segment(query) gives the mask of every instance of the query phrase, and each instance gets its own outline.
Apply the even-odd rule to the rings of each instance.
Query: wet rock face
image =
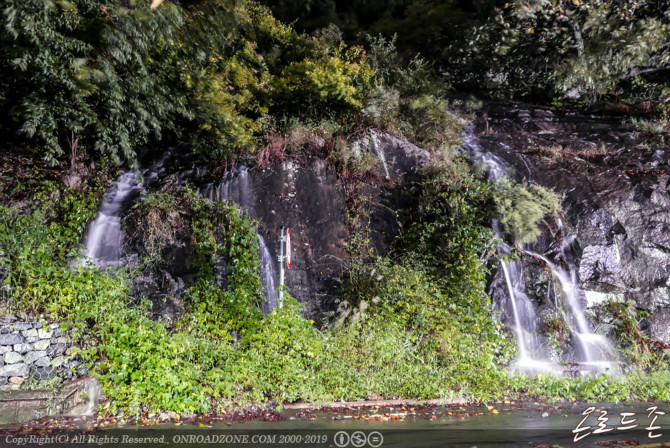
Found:
[[[371,131],[361,138],[351,143],[354,151],[360,154],[366,153],[374,156],[377,174],[393,182],[403,182],[417,177],[421,172],[422,167],[430,162],[431,157],[428,151],[418,147],[407,141],[379,131]]]
[[[670,343],[670,325],[667,324],[670,322],[670,308],[662,308],[653,314],[648,321],[650,337],[654,339],[662,341],[666,343]]]
[[[325,157],[307,156],[259,168],[250,163],[248,167],[238,167],[230,173],[212,171],[210,167],[198,164],[186,148],[177,148],[169,160],[165,160],[161,176],[176,174],[181,181],[196,185],[202,195],[216,201],[233,201],[258,223],[258,233],[263,239],[275,263],[274,270],[278,273],[279,238],[282,226],[290,228],[292,244],[292,267],[286,271],[286,284],[292,296],[302,303],[304,316],[317,320],[331,301],[341,278],[344,264],[348,258],[347,246],[349,235],[347,224],[347,209],[354,198],[343,180],[339,179],[335,166]],[[359,193],[369,198],[372,205],[370,223],[373,244],[378,253],[384,253],[398,231],[397,219],[394,212],[408,203],[399,186],[419,176],[422,167],[430,161],[430,153],[406,141],[384,133],[374,131],[350,143],[354,152],[374,159],[374,179],[367,182]],[[164,271],[165,278],[148,275],[135,280],[134,290],[136,295],[150,297],[155,305],[154,312],[167,316],[182,309],[181,304],[175,297],[181,297],[192,281],[193,274],[190,262],[190,248],[183,243],[174,246],[174,255]]]
[[[562,204],[567,226],[578,234],[571,248],[579,269],[579,278],[588,305],[596,306],[610,300],[635,300],[639,308],[650,312],[648,332],[651,337],[670,343],[668,319],[670,315],[670,191],[668,184],[670,171],[664,149],[642,144],[640,140],[615,121],[601,117],[568,115],[539,109],[494,105],[488,112],[488,131],[480,136],[487,148],[502,157],[515,167],[517,178],[529,180],[550,188],[563,196]],[[546,236],[540,240],[536,251],[555,252],[556,241]],[[487,129],[482,121],[479,130]]]
[[[252,172],[250,176],[250,191],[249,214],[260,222],[259,231],[264,237],[268,247],[275,261],[279,254],[279,238],[282,226],[289,227],[291,234],[292,267],[286,271],[286,282],[291,294],[304,305],[303,314],[314,319],[320,314],[323,298],[333,286],[331,282],[341,275],[342,261],[347,258],[346,245],[348,234],[345,223],[346,207],[343,191],[337,180],[335,169],[323,159],[312,158],[302,166],[290,160],[260,171]]]
[[[239,191],[231,196],[242,197],[251,217],[259,221],[259,230],[275,260],[278,256],[281,226],[290,227],[292,247],[292,268],[286,271],[286,283],[292,296],[303,304],[303,315],[317,320],[339,285],[344,263],[348,258],[347,246],[349,235],[347,224],[347,194],[334,166],[327,159],[312,157],[301,161],[287,161],[259,170],[250,169],[247,190],[243,196]],[[374,132],[351,144],[357,146],[359,151],[373,156],[376,160],[375,170],[379,181],[367,184],[361,193],[370,198],[373,204],[370,219],[370,224],[373,244],[378,253],[384,253],[397,231],[397,220],[393,212],[404,205],[406,200],[397,186],[420,175],[421,167],[430,161],[430,153],[405,141],[384,133]]]

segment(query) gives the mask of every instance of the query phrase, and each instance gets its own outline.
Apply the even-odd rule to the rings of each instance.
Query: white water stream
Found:
[[[226,181],[218,185],[211,184],[204,188],[201,194],[214,202],[233,202],[239,205],[245,213],[251,214],[253,206],[251,181],[249,177],[248,168],[242,165],[237,171],[237,175]],[[276,261],[271,252],[263,236],[257,232],[257,236],[259,247],[259,258],[261,265],[260,276],[266,300],[263,306],[263,311],[265,315],[269,314],[277,305],[278,301],[278,274],[276,266]]]
[[[84,240],[85,247],[84,258],[78,262],[103,268],[120,264],[124,238],[124,233],[121,227],[121,215],[124,208],[143,188],[136,173],[131,170],[120,175],[115,184],[105,195],[96,218],[90,225]],[[215,202],[226,202],[231,201],[237,203],[245,213],[249,213],[251,206],[251,186],[247,167],[242,166],[235,177],[216,186],[210,185],[201,193],[206,197]],[[257,232],[261,270],[260,274],[266,300],[263,306],[264,313],[268,315],[277,305],[277,280],[278,276],[275,261],[264,238]],[[145,179],[153,180],[157,178],[167,155],[150,168],[142,173]]]
[[[568,262],[569,242],[575,239],[573,235],[564,236],[561,246],[561,254],[568,264],[569,270],[565,270],[544,256],[523,250],[528,254],[544,261],[551,270],[554,276],[561,286],[562,294],[567,306],[558,306],[573,337],[574,347],[574,361],[580,374],[596,373],[605,371],[616,372],[615,352],[608,340],[593,331],[585,315],[580,299],[581,293],[578,280],[576,267]],[[517,349],[517,359],[512,367],[513,371],[533,374],[543,371],[554,371],[562,374],[563,368],[549,361],[543,346],[538,340],[538,318],[535,306],[525,291],[525,285],[521,264],[517,261],[507,261],[510,251],[509,247],[502,242],[497,251],[501,257],[500,264],[505,281],[513,323]],[[464,136],[464,148],[471,156],[473,160],[486,168],[489,182],[497,182],[506,178],[510,166],[496,155],[483,150],[471,130]],[[493,221],[493,230],[499,238],[502,234],[498,222]]]
[[[124,236],[121,226],[121,213],[124,206],[142,189],[142,185],[139,181],[136,172],[129,171],[124,173],[117,179],[116,184],[106,193],[96,218],[89,226],[84,242],[86,247],[84,263],[91,263],[97,267],[119,266]]]
[[[614,349],[607,338],[594,332],[586,317],[580,298],[581,294],[578,283],[575,265],[568,264],[568,271],[557,265],[546,257],[526,250],[527,254],[544,261],[551,270],[554,277],[559,283],[563,297],[567,303],[567,310],[562,307],[560,309],[564,320],[568,325],[575,342],[575,361],[579,366],[580,373],[596,373],[606,371],[615,372],[618,368]]]

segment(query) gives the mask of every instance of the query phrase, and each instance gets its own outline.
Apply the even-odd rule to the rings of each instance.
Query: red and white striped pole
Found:
[[[291,246],[290,229],[286,228],[282,225],[280,239],[280,253],[279,257],[280,277],[278,300],[278,306],[283,308],[283,288],[285,281],[284,262],[285,260],[289,270],[291,267]]]

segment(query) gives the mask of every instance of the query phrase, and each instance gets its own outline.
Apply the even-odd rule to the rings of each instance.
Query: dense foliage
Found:
[[[451,79],[458,85],[489,89],[502,94],[519,98],[578,99],[588,105],[602,98],[632,102],[652,101],[654,107],[667,104],[670,93],[669,77],[670,65],[670,9],[667,1],[661,0],[647,2],[595,0],[577,1],[561,1],[535,0],[509,2],[495,11],[487,22],[472,29],[467,45],[456,44],[445,54]]]
[[[323,334],[299,314],[297,304],[289,297],[285,306],[264,319],[258,305],[259,280],[257,248],[253,227],[233,208],[203,200],[184,188],[170,189],[151,194],[144,203],[153,204],[168,203],[185,205],[185,225],[191,228],[194,250],[200,252],[199,276],[186,299],[187,311],[182,319],[171,324],[152,321],[147,304],[134,302],[129,293],[131,273],[99,270],[81,266],[73,270],[70,265],[77,252],[63,254],[56,242],[75,248],[78,238],[66,232],[62,221],[37,202],[33,212],[2,208],[0,218],[0,243],[6,254],[5,303],[15,310],[29,311],[68,321],[83,337],[84,353],[112,403],[111,412],[121,408],[130,413],[163,409],[184,412],[201,412],[233,402],[356,399],[372,396],[430,397],[460,394],[498,396],[507,374],[497,366],[509,356],[511,346],[482,304],[471,310],[470,305],[447,295],[427,273],[382,262],[377,269],[391,287],[380,289],[374,278],[355,306],[364,311],[366,299],[371,307],[355,320],[342,315],[343,325]],[[236,259],[226,289],[209,280],[218,254]],[[90,213],[89,200],[70,201],[70,217]],[[489,341],[485,356],[473,355],[483,338]],[[49,228],[68,237],[64,240],[53,240],[49,235]],[[464,330],[468,325],[482,326],[475,334]],[[469,354],[458,349],[465,343],[474,347]],[[379,300],[368,299],[365,294],[379,294]],[[160,238],[148,237],[160,246]]]
[[[184,96],[176,94],[168,82],[170,53],[177,46],[176,33],[182,19],[176,7],[170,4],[154,12],[149,12],[148,7],[124,8],[121,2],[76,1],[8,1],[2,11],[2,26],[0,32],[0,96],[3,125],[24,136],[28,142],[40,147],[45,159],[53,161],[68,155],[74,162],[79,153],[87,152],[111,155],[117,162],[121,159],[132,160],[136,146],[144,142],[151,136],[159,135],[171,115],[189,115]]]
[[[485,0],[466,1],[450,0],[323,0],[289,0],[273,1],[265,0],[264,3],[271,7],[274,14],[286,23],[295,23],[298,29],[314,33],[332,24],[341,29],[347,39],[363,43],[364,33],[375,35],[380,34],[390,37],[397,33],[399,46],[403,54],[412,56],[418,52],[431,58],[440,54],[441,49],[463,36],[470,27],[486,17],[488,13],[496,2]]]
[[[652,102],[641,107],[640,112],[648,112],[667,107],[670,92],[667,80],[670,69],[670,6],[666,0],[647,1],[572,0],[556,1],[543,0],[511,1],[482,0],[473,2],[418,0],[368,1],[309,0],[305,1],[282,0],[278,2],[266,2],[277,16],[301,29],[317,34],[325,27],[339,27],[348,41],[363,43],[367,34],[395,37],[402,54],[409,59],[420,53],[434,64],[434,72],[442,74],[449,83],[461,90],[468,89],[500,96],[578,106],[592,106],[601,100],[634,103]]]
[[[443,156],[450,157],[455,151],[460,142],[464,120],[446,98],[449,88],[442,79],[434,74],[429,62],[418,55],[406,62],[399,54],[396,48],[396,35],[388,39],[382,35],[374,36],[368,35],[366,41],[368,52],[368,60],[374,71],[372,82],[374,87],[368,94],[361,112],[362,121],[369,126],[385,129],[404,135],[416,144]],[[472,102],[468,102],[467,106],[472,108]]]
[[[668,9],[663,2],[512,2],[498,9],[484,27],[477,28],[467,47],[446,48],[489,10],[489,2],[398,0],[390,3],[353,1],[336,11],[331,0],[303,2],[313,9],[299,15],[299,25],[308,30],[322,26],[310,22],[319,8],[333,12],[325,23],[338,23],[350,36],[358,27],[388,34],[355,38],[366,47],[346,45],[338,28],[330,26],[305,36],[275,19],[268,9],[247,0],[164,1],[154,10],[147,3],[118,0],[8,0],[0,15],[0,128],[25,155],[73,167],[87,162],[135,165],[140,147],[155,139],[186,138],[198,154],[220,162],[251,154],[269,140],[257,159],[259,165],[284,158],[287,147],[297,152],[320,147],[336,166],[348,195],[351,259],[336,309],[322,330],[301,316],[298,304],[287,295],[284,307],[264,317],[255,226],[233,206],[211,203],[174,179],[163,179],[161,188],[145,193],[125,217],[129,240],[140,247],[140,269],[157,275],[171,264],[169,246],[184,240],[194,262],[195,278],[183,298],[185,310],[175,321],[156,321],[148,301],[131,293],[138,272],[124,268],[104,271],[79,265],[81,235],[93,217],[108,179],[102,176],[73,190],[58,184],[59,170],[45,180],[38,176],[1,188],[31,202],[0,207],[0,311],[61,320],[74,328],[85,357],[112,403],[108,411],[136,415],[146,411],[170,410],[185,413],[226,409],[235,403],[341,400],[375,397],[431,398],[457,395],[486,400],[524,394],[553,399],[619,400],[629,398],[670,399],[667,373],[639,371],[622,378],[509,377],[506,367],[513,354],[513,344],[491,311],[486,289],[487,267],[498,243],[489,226],[494,216],[513,240],[523,245],[536,239],[541,218],[558,208],[558,197],[542,188],[501,183],[497,187],[469,175],[466,162],[454,154],[464,122],[446,96],[451,84],[529,98],[548,93],[548,98],[587,98],[589,104],[603,94],[632,101],[651,99],[660,105],[669,95],[666,77],[669,61]],[[385,257],[375,256],[370,245],[366,200],[357,186],[377,162],[346,145],[347,131],[378,128],[401,134],[430,151],[436,164],[408,189],[414,202],[403,220],[401,236]],[[638,318],[624,306],[609,306],[632,361],[665,367],[667,359],[654,356],[654,346],[638,332]],[[396,46],[407,52],[429,40],[434,44],[428,59],[399,57]],[[275,8],[286,15],[298,4],[283,0]],[[219,279],[221,264],[227,267],[226,281]]]
[[[29,145],[39,147],[43,157],[53,163],[69,158],[71,164],[86,155],[98,159],[103,155],[109,155],[113,162],[135,164],[137,147],[153,139],[187,134],[201,154],[220,159],[252,152],[272,109],[281,108],[282,113],[323,114],[329,111],[340,113],[359,106],[371,72],[360,50],[298,34],[272,17],[268,10],[248,1],[229,2],[216,0],[202,0],[187,8],[165,1],[156,9],[149,9],[149,2],[82,0],[72,1],[30,0],[7,2],[0,16],[0,100],[2,129],[20,146]]]
[[[447,169],[439,168],[427,173],[426,179],[417,186],[413,195],[418,198],[415,208],[408,213],[412,220],[403,227],[407,229],[399,240],[401,244],[397,251],[404,261],[422,267],[432,274],[443,286],[453,300],[460,301],[470,307],[488,302],[485,290],[486,270],[483,260],[490,256],[495,249],[496,242],[490,229],[495,201],[495,192],[492,184],[475,180],[468,172],[464,162],[460,160],[449,164]]]
[[[505,232],[510,236],[515,243],[521,244],[534,243],[541,234],[540,222],[546,215],[556,212],[560,209],[560,199],[557,194],[538,185],[526,185],[507,182],[501,182],[497,186],[499,192],[496,203],[496,216]]]
[[[667,375],[638,373],[621,379],[603,377],[576,379],[510,377],[504,366],[512,357],[513,345],[491,313],[484,289],[485,258],[494,244],[484,223],[493,211],[492,188],[465,175],[438,170],[416,187],[422,192],[413,218],[424,226],[409,232],[407,237],[424,245],[420,253],[411,246],[398,245],[392,257],[372,260],[347,281],[340,308],[327,332],[320,331],[301,315],[298,304],[288,296],[284,307],[264,318],[259,307],[258,249],[253,226],[232,207],[212,203],[181,187],[166,187],[147,196],[137,208],[138,219],[151,219],[152,212],[184,211],[183,221],[168,221],[187,228],[200,261],[197,280],[185,299],[186,311],[182,319],[174,322],[153,321],[148,303],[134,299],[130,294],[131,272],[70,266],[79,256],[78,241],[81,228],[93,215],[100,194],[63,191],[59,209],[50,206],[52,192],[36,197],[31,210],[0,207],[0,245],[3,249],[2,304],[7,310],[63,320],[74,328],[85,357],[112,403],[106,412],[134,415],[147,411],[170,410],[183,413],[228,409],[235,403],[341,400],[376,397],[432,398],[458,395],[487,400],[526,393],[552,400],[562,397],[605,400],[640,398],[668,399]],[[236,259],[227,288],[210,281],[218,255]],[[158,251],[169,241],[168,237],[148,236]],[[456,231],[460,238],[439,238]],[[167,232],[169,226],[157,226],[153,231]]]
[[[494,190],[490,184],[477,181],[464,170],[464,161],[430,169],[424,178],[413,186],[413,196],[417,198],[416,206],[408,211],[403,227],[405,231],[398,239],[393,251],[387,257],[370,260],[365,269],[351,269],[345,285],[343,300],[335,317],[338,326],[353,321],[375,334],[379,327],[400,327],[407,338],[405,350],[409,350],[439,376],[446,375],[443,381],[453,391],[468,394],[497,394],[507,375],[502,367],[511,359],[513,347],[490,310],[490,302],[486,293],[486,261],[495,247],[495,240],[489,227],[492,218]]]

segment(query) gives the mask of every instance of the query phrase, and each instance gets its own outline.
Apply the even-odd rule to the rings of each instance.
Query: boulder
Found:
[[[667,344],[670,344],[670,325],[667,324],[670,322],[670,308],[663,308],[652,313],[648,318],[648,332],[651,338],[657,340],[661,341]]]
[[[5,365],[4,367],[0,367],[0,377],[26,376],[29,371],[28,365],[22,363],[20,364],[13,364]]]
[[[16,352],[9,352],[4,355],[4,362],[7,364],[14,364],[19,363],[24,361],[24,356]]]

